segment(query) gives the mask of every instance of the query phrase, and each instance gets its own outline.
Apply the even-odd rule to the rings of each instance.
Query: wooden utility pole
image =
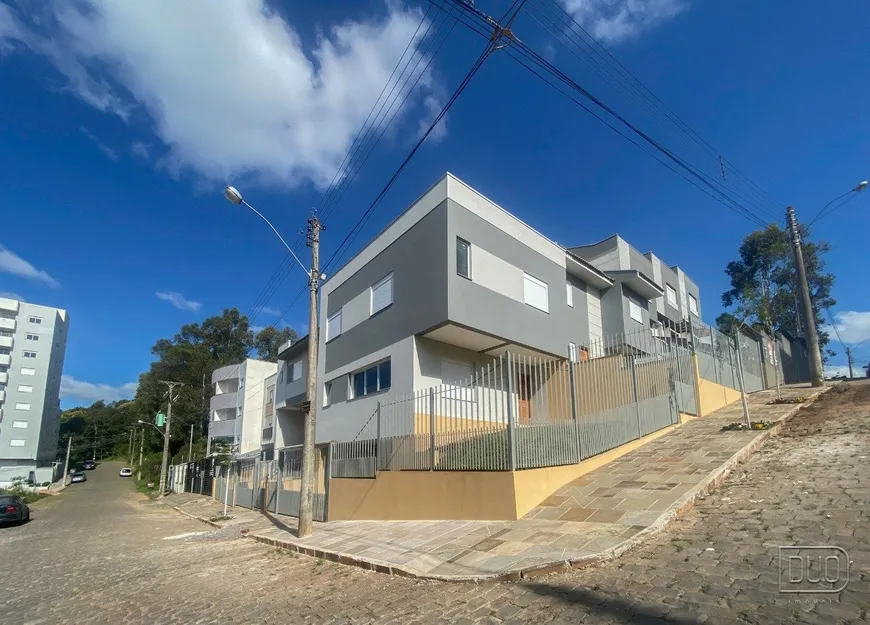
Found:
[[[69,464],[71,448],[72,436],[68,437],[68,444],[66,453],[66,457],[64,467],[63,480],[63,484],[65,487],[67,483],[66,481],[69,468]]]
[[[794,252],[801,306],[809,355],[811,385],[815,387],[823,386],[823,371],[816,324],[802,251],[801,239],[794,208],[790,205],[786,211],[786,217],[791,235],[791,240]]]
[[[141,481],[143,456],[144,438],[145,428],[143,427],[140,431],[140,440],[139,459],[138,468],[137,481]]]
[[[303,406],[304,415],[304,434],[302,462],[299,517],[298,518],[298,537],[309,536],[313,531],[313,497],[315,470],[316,400],[316,383],[318,340],[317,299],[320,279],[319,256],[320,233],[323,228],[316,216],[310,216],[307,225],[307,244],[312,250],[312,262],[309,277],[309,321],[307,387],[306,400]]]
[[[173,392],[176,386],[183,386],[183,383],[171,381],[161,381],[159,382],[168,386],[168,406],[164,434],[164,442],[159,485],[159,496],[164,497],[166,493],[166,482],[168,465],[170,434],[170,427],[172,412]]]

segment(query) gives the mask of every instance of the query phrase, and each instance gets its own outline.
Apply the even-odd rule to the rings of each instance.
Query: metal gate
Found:
[[[199,461],[187,463],[187,468],[184,487],[186,492],[210,496],[213,494],[213,490],[216,462],[214,457],[210,457]]]
[[[302,445],[280,450],[277,465],[277,480],[275,492],[275,512],[298,517],[301,497]],[[323,444],[315,446],[315,468],[313,502],[313,519],[320,521],[326,521],[328,517],[329,444]]]

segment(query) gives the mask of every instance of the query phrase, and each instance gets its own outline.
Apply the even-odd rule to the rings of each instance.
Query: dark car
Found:
[[[96,466],[95,462],[92,460],[85,460],[83,463],[83,469],[86,470],[94,470]]]
[[[4,495],[0,494],[0,524],[19,523],[30,521],[30,512],[29,508],[20,497],[12,495]]]
[[[82,472],[74,472],[71,477],[71,483],[79,483],[87,481],[86,475]]]

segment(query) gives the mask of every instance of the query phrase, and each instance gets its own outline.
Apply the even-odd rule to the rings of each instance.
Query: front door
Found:
[[[518,371],[517,376],[518,414],[518,423],[526,423],[531,421],[531,387],[529,375]]]

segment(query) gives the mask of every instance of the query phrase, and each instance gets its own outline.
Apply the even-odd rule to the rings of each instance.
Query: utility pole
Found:
[[[167,385],[168,389],[167,395],[168,399],[168,406],[164,434],[164,442],[159,485],[159,496],[165,498],[170,436],[170,425],[172,412],[173,392],[176,386],[183,386],[183,383],[161,380],[160,383]]]
[[[304,416],[304,433],[298,525],[298,537],[309,536],[313,531],[313,495],[315,471],[316,393],[316,382],[318,339],[317,298],[320,278],[319,259],[320,231],[324,230],[316,216],[310,216],[307,223],[307,244],[312,250],[312,262],[309,277],[310,296],[309,301],[309,325],[306,402],[303,406]]]
[[[69,462],[70,458],[72,435],[68,439],[68,444],[66,453],[66,457],[64,466],[63,479],[63,485],[66,486],[67,484],[67,478],[69,467]]]
[[[192,460],[192,450],[193,442],[194,428],[194,424],[191,424],[190,431],[190,437],[189,450],[188,462],[189,464]]]
[[[131,436],[130,459],[130,465],[131,467],[134,459],[135,449],[135,427],[131,429]]]
[[[846,346],[845,351],[847,357],[849,372],[849,378],[852,379],[853,377],[853,366],[852,349]]]
[[[790,205],[786,211],[786,217],[791,235],[791,239],[794,252],[798,283],[801,299],[801,305],[809,356],[811,383],[813,387],[823,386],[823,370],[815,317],[813,311],[812,304],[803,256],[799,229],[795,214],[794,208]]]
[[[145,428],[143,427],[140,431],[140,438],[139,461],[138,466],[137,481],[141,481],[142,470],[143,454],[144,438]]]

